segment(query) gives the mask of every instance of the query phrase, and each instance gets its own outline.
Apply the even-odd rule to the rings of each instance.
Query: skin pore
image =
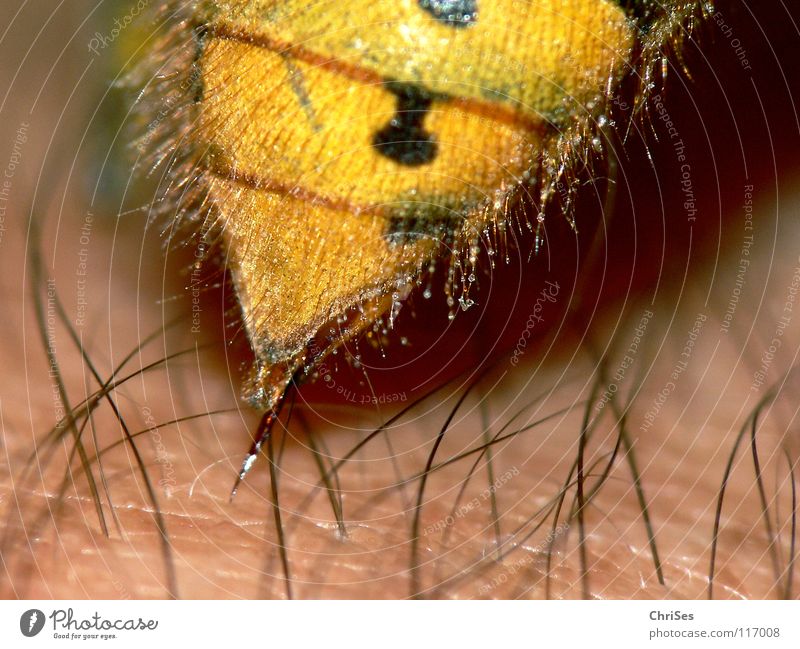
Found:
[[[550,215],[545,252],[528,261],[532,242],[523,238],[507,263],[483,279],[476,307],[449,321],[441,290],[429,300],[416,295],[401,313],[384,352],[363,340],[356,351],[366,372],[336,356],[286,407],[271,446],[263,454],[231,503],[228,494],[259,417],[237,399],[245,355],[229,312],[231,303],[212,253],[193,245],[165,247],[160,223],[147,226],[148,193],[118,199],[128,177],[114,185],[93,136],[82,137],[100,96],[89,81],[96,57],[85,48],[97,26],[83,23],[90,2],[49,25],[25,56],[48,10],[25,2],[19,25],[3,43],[5,101],[0,170],[14,162],[1,248],[0,294],[6,307],[0,347],[0,551],[0,596],[36,598],[239,597],[678,598],[706,598],[714,551],[713,597],[797,597],[793,566],[798,446],[795,391],[800,318],[794,308],[798,255],[797,124],[789,88],[796,86],[771,51],[799,38],[785,18],[724,9],[704,33],[704,52],[687,53],[694,80],[672,78],[662,102],[652,101],[648,127],[632,135],[616,174],[613,216],[602,214],[605,186],[587,186],[578,235]],[[96,391],[140,344],[115,378],[130,377],[96,408],[82,433],[86,458],[75,452],[69,425],[57,441],[46,440],[58,417]],[[81,356],[59,314],[59,304],[87,355]],[[747,51],[747,71],[730,42],[735,36]],[[406,407],[407,413],[370,438],[372,432]],[[32,287],[36,285],[42,306],[40,329]],[[41,225],[41,238],[28,228],[31,213]],[[59,361],[56,374],[45,351],[48,347]],[[743,430],[727,482],[726,468]]]

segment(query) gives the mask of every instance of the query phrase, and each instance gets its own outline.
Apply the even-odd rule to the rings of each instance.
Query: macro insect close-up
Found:
[[[5,308],[0,346],[0,548],[4,599],[796,599],[797,482],[800,441],[795,412],[800,317],[794,311],[800,284],[800,143],[797,8],[777,0],[187,0],[12,0],[1,25],[0,290]]]

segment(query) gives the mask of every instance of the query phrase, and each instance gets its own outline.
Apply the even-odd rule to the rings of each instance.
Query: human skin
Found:
[[[718,535],[713,596],[739,598],[791,597],[792,479],[798,448],[792,378],[781,383],[797,357],[800,321],[785,312],[798,263],[797,226],[790,217],[800,205],[791,155],[797,142],[786,87],[769,90],[768,112],[739,147],[717,122],[726,92],[710,97],[677,84],[667,109],[680,128],[692,158],[693,180],[705,218],[689,248],[680,172],[669,143],[652,144],[656,166],[643,172],[622,169],[616,217],[579,240],[553,226],[551,248],[559,243],[575,249],[527,262],[527,250],[484,282],[480,310],[461,314],[451,327],[438,309],[417,297],[390,338],[386,361],[364,344],[366,375],[341,361],[296,397],[288,434],[276,433],[278,492],[290,585],[279,552],[268,459],[261,458],[231,503],[230,488],[259,418],[237,399],[243,353],[225,345],[224,310],[230,303],[220,290],[203,290],[201,336],[192,333],[191,251],[170,248],[135,214],[117,223],[109,203],[96,203],[88,244],[80,242],[90,201],[81,180],[98,152],[77,145],[94,98],[80,93],[85,50],[93,29],[81,27],[67,56],[54,64],[64,36],[26,60],[25,53],[42,20],[29,5],[28,28],[11,32],[3,87],[13,88],[13,101],[5,106],[3,145],[10,154],[19,125],[31,123],[12,185],[14,202],[5,222],[0,290],[6,310],[0,348],[0,424],[3,432],[0,489],[4,598],[292,597],[706,598],[720,486],[737,436],[774,384],[782,388],[758,416],[757,450],[771,525],[767,532],[749,438],[745,437],[729,480]],[[85,472],[76,458],[65,473],[72,435],[49,447],[45,439],[59,408],[34,310],[31,249],[41,254],[44,283],[52,277],[74,327],[103,378],[151,332],[161,332],[126,369],[136,375],[112,395],[135,439],[153,489],[152,496],[108,401],[100,404],[93,420],[98,445],[85,433],[88,455],[112,447],[93,468],[109,533],[105,536]],[[431,465],[482,445],[524,407],[505,433],[545,420],[491,446],[492,489],[486,455],[454,511],[454,502],[477,454],[429,474],[418,506],[423,471],[445,421],[484,363],[492,366],[459,407]],[[331,466],[398,410],[447,380],[451,381],[339,467],[332,491],[342,493],[342,534],[315,458]],[[60,372],[73,405],[98,387],[59,323],[54,330]],[[767,21],[769,39],[759,35],[745,14],[735,25],[766,85],[777,77],[769,45],[799,38]],[[728,331],[723,328],[748,235],[743,207],[747,185],[753,185],[754,235],[744,286]],[[695,60],[703,80],[716,84],[716,71],[742,89],[746,83],[726,41],[720,36],[710,64]],[[577,460],[587,400],[590,420],[598,419],[586,447],[583,515],[573,513],[579,490],[569,472]],[[664,575],[660,584],[629,459],[635,460]],[[530,518],[552,502],[564,482],[571,482],[559,518]],[[616,379],[646,311],[652,311],[632,364]],[[45,233],[32,249],[27,221],[34,194],[34,214]],[[633,449],[621,442],[606,480],[593,492],[622,430]],[[737,125],[759,102],[742,97],[730,120]],[[755,377],[775,337],[781,340],[760,386]],[[184,348],[189,352],[138,376],[136,369]],[[517,363],[510,361],[529,321],[537,324]],[[225,412],[152,429],[153,425],[212,410]],[[546,278],[560,288],[536,310]],[[88,281],[85,320],[78,302],[79,279]],[[203,285],[219,282],[214,264],[203,266]],[[649,191],[657,180],[664,205],[653,207]],[[81,249],[89,248],[87,275],[79,275]],[[153,495],[164,526],[169,552],[161,539]],[[599,239],[599,258],[584,251]],[[361,404],[373,394],[390,403]],[[747,179],[741,171],[742,159],[753,169]],[[662,217],[676,234],[662,234]],[[30,112],[42,87],[45,99]],[[613,389],[615,400],[598,405]]]

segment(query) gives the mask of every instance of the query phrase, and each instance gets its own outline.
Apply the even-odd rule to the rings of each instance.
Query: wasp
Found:
[[[179,78],[186,100],[175,121],[163,124],[170,155],[182,155],[186,163],[174,165],[193,198],[188,220],[192,228],[218,231],[255,361],[244,385],[244,396],[264,417],[237,479],[244,479],[269,434],[290,386],[307,378],[324,357],[383,317],[393,318],[403,301],[438,260],[448,264],[448,303],[465,309],[481,245],[492,254],[503,246],[512,225],[508,206],[518,199],[530,205],[525,225],[540,236],[545,208],[558,187],[570,186],[571,172],[598,149],[617,88],[628,78],[637,76],[640,100],[653,85],[652,72],[708,5],[686,0],[199,0],[176,9],[180,19],[172,34],[186,44],[184,56],[173,56],[177,73],[162,78]]]

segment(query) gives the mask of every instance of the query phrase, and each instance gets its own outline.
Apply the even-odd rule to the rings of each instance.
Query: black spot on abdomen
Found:
[[[387,228],[384,236],[390,245],[402,245],[422,239],[439,239],[449,234],[460,223],[463,212],[463,206],[455,204],[449,205],[442,201],[442,197],[418,195],[415,194],[386,205]]]
[[[433,135],[425,131],[423,122],[432,102],[431,94],[418,86],[393,82],[388,82],[387,89],[397,97],[397,107],[395,115],[387,125],[374,135],[373,144],[380,154],[403,166],[418,166],[432,162],[437,154],[437,144]]]
[[[477,21],[477,0],[419,0],[420,7],[432,15],[438,20],[452,27],[465,27]]]

